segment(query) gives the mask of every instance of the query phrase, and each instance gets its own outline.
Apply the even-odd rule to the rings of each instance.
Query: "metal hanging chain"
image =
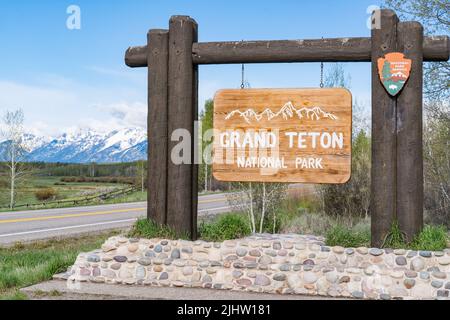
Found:
[[[320,88],[323,88],[324,87],[323,78],[324,64],[325,63],[321,62],[320,71]],[[322,39],[323,41],[323,36]]]
[[[245,66],[242,62],[241,69],[241,83],[240,88],[243,89],[245,88]],[[244,40],[241,40],[241,42],[242,44]]]
[[[241,75],[241,86],[240,84],[241,89],[244,89],[245,87],[245,79],[244,81],[245,77],[244,79],[245,75],[245,66],[246,65],[242,64]]]
[[[324,63],[322,62],[321,63],[320,79],[320,88],[323,88],[324,87],[323,78]]]

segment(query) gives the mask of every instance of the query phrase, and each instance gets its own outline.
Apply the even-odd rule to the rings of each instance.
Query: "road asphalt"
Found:
[[[114,204],[52,209],[5,212],[0,212],[0,245],[9,245],[18,242],[27,242],[58,237],[71,236],[79,234],[114,229],[125,228],[131,226],[137,218],[146,216],[146,202]],[[221,192],[220,194],[199,195],[198,210],[199,216],[211,215],[230,211],[225,195]]]

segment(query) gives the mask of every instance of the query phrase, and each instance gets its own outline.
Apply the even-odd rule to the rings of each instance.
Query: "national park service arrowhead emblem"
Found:
[[[395,52],[386,54],[384,58],[380,58],[377,60],[379,77],[383,85],[387,91],[391,96],[397,95],[402,89],[404,85],[409,77],[411,68],[412,60],[405,58],[403,53]]]

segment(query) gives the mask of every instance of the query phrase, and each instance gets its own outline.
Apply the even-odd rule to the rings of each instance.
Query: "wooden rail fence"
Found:
[[[37,203],[30,203],[15,205],[13,209],[25,207],[27,208],[34,207],[45,207],[51,205],[57,205],[62,204],[73,203],[74,205],[83,203],[84,202],[88,202],[96,199],[105,200],[132,193],[138,189],[135,186],[112,191],[92,196],[88,196],[81,198],[75,199],[71,199],[59,200]],[[7,209],[10,207],[8,206],[4,207],[0,207],[0,209]]]

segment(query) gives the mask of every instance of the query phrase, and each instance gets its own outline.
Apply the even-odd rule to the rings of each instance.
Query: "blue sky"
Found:
[[[152,28],[167,28],[170,15],[191,15],[199,24],[199,41],[255,40],[369,36],[370,32],[366,25],[368,17],[367,8],[371,5],[379,5],[379,1],[370,0],[262,1],[227,1],[183,0],[149,1],[139,0],[57,1],[51,0],[23,1],[0,1],[0,39],[2,46],[0,53],[0,113],[20,107],[24,110],[27,128],[30,132],[54,136],[62,132],[82,127],[90,127],[102,131],[131,126],[146,126],[146,68],[130,69],[124,65],[124,52],[128,46],[145,44],[147,31]],[[246,79],[252,87],[318,87],[320,76],[320,65],[316,63],[302,64],[268,64],[246,65]],[[240,83],[240,65],[200,66],[200,103],[213,96],[215,91],[222,88],[238,88]],[[350,90],[355,98],[368,107],[370,103],[370,63],[348,63],[343,66],[351,78]],[[67,7],[73,3],[81,8],[81,30],[66,29]],[[330,69],[330,64],[325,64],[325,72]]]

